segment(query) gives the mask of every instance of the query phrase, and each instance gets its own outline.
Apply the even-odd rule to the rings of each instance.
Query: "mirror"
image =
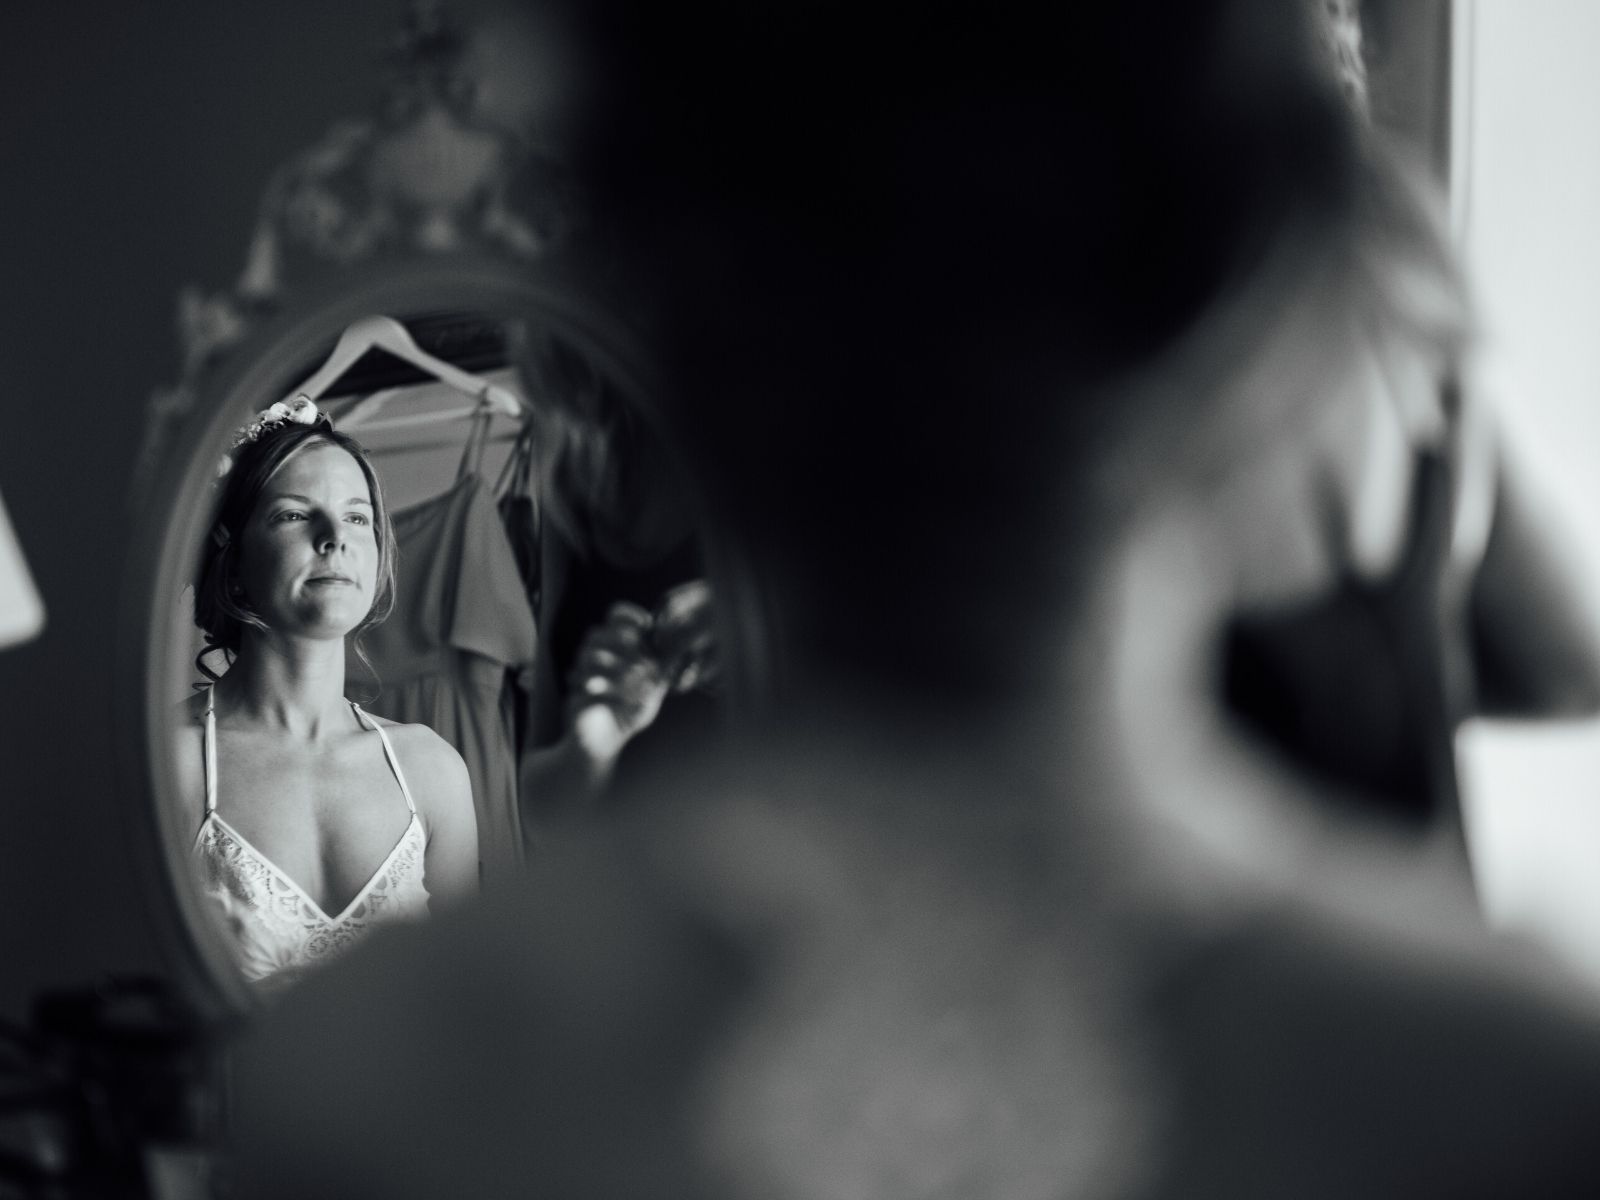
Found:
[[[156,859],[192,944],[195,972],[221,986],[225,1004],[251,1004],[191,851],[207,810],[193,730],[197,654],[205,648],[195,624],[192,580],[217,518],[217,459],[235,430],[315,372],[351,323],[381,312],[393,314],[423,352],[499,386],[515,397],[521,414],[484,411],[474,397],[376,349],[363,354],[317,401],[368,452],[390,508],[399,555],[395,612],[366,638],[365,659],[351,654],[345,691],[373,715],[425,723],[457,750],[471,778],[480,856],[486,886],[510,879],[539,850],[540,829],[592,804],[610,779],[580,781],[549,765],[553,748],[572,737],[576,708],[569,677],[587,631],[604,621],[614,602],[632,603],[651,615],[653,632],[667,638],[687,620],[703,633],[710,626],[703,546],[690,501],[649,407],[648,388],[617,322],[574,303],[575,288],[557,273],[488,261],[422,261],[368,272],[296,307],[239,345],[213,383],[201,389],[152,486],[143,556],[142,704],[155,800]],[[618,771],[668,752],[687,725],[715,720],[708,688],[715,674],[704,640],[675,667],[670,692],[653,721],[614,760]],[[225,675],[229,656],[215,649],[198,660]]]

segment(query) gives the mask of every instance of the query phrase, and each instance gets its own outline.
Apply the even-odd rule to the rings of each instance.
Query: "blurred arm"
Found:
[[[1600,712],[1600,600],[1575,557],[1575,545],[1530,486],[1525,472],[1501,450],[1497,456],[1495,502],[1483,558],[1473,585],[1469,606],[1480,710],[1489,716],[1532,717],[1586,716]]]

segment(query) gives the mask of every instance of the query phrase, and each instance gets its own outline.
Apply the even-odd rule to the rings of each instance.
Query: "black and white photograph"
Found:
[[[1137,0],[1095,5],[690,0],[18,0],[0,37],[0,345],[13,369],[0,434],[0,1200],[635,1200],[1501,1200],[1600,1196],[1600,80],[1600,6],[1585,0]]]

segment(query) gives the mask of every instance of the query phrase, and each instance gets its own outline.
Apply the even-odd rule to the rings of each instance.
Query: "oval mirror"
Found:
[[[182,975],[216,1007],[237,1012],[256,1003],[255,981],[290,979],[306,962],[253,961],[263,948],[238,938],[239,906],[288,905],[302,924],[322,922],[321,940],[346,941],[338,926],[372,894],[321,902],[253,842],[271,843],[270,827],[218,799],[230,763],[249,759],[217,752],[200,720],[196,689],[227,670],[232,656],[206,644],[196,626],[193,581],[217,534],[220,458],[253,415],[311,385],[321,410],[365,447],[391,514],[398,557],[394,611],[349,658],[345,694],[375,716],[425,724],[456,749],[470,777],[482,880],[487,887],[514,876],[539,851],[541,830],[591,806],[614,780],[693,728],[714,723],[709,594],[692,504],[650,407],[648,381],[620,323],[583,302],[560,269],[450,256],[366,270],[304,300],[242,341],[153,453],[127,612],[128,679],[153,801],[148,854]],[[588,705],[576,668],[584,646],[620,602],[641,617],[666,698],[636,738],[581,757],[585,771],[571,769],[572,746],[604,742],[606,705]],[[225,849],[261,886],[206,870],[197,840],[214,815],[233,840]],[[408,359],[372,330],[398,335]]]

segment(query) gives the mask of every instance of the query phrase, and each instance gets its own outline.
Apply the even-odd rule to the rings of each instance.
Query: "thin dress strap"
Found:
[[[416,810],[411,793],[397,757],[383,727],[366,714],[356,702],[348,701],[363,727],[370,729],[378,734],[382,743],[387,760],[400,786],[409,810],[415,816]]]
[[[216,810],[217,800],[216,726],[214,703],[214,684],[207,688],[206,694],[207,702],[203,735],[205,766],[205,788],[206,812],[208,816]]]
[[[207,701],[202,732],[205,794],[205,815],[197,829],[193,845],[198,848],[217,806],[217,786],[216,743],[213,686],[207,689],[206,695]]]

